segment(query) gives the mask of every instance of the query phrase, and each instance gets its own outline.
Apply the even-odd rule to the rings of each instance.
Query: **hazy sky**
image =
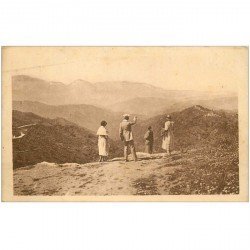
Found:
[[[168,89],[214,90],[219,91],[237,91],[238,85],[247,80],[248,70],[248,50],[244,47],[155,47],[5,47],[3,50],[3,69],[5,74],[25,74],[47,80],[63,82],[67,84],[77,79],[81,79],[92,82],[109,81],[130,81],[147,83]]]

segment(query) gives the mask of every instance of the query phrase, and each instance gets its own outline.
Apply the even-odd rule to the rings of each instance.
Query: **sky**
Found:
[[[248,48],[244,47],[4,47],[2,55],[3,63],[3,74],[17,75],[22,74],[40,78],[51,81],[61,82],[68,84],[78,79],[93,82],[118,81],[128,81],[146,83],[167,89],[182,90],[224,91],[237,92],[239,86],[247,80],[248,70]]]

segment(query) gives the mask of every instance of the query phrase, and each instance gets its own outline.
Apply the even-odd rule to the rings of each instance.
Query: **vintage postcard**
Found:
[[[248,201],[248,47],[2,47],[2,201]]]

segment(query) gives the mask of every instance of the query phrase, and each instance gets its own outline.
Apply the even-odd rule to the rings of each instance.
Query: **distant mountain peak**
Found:
[[[73,85],[80,85],[80,84],[84,85],[85,84],[92,85],[92,83],[84,80],[82,79],[78,79],[69,84],[72,86]]]
[[[35,79],[35,78],[28,75],[22,74],[18,75],[11,76],[14,78],[18,78],[29,79],[30,78]],[[37,77],[37,79],[38,79],[38,78]]]
[[[30,80],[37,81],[45,81],[39,78],[34,77],[27,75],[15,75],[11,77],[15,80],[24,81]]]
[[[37,85],[39,89],[40,88],[44,86],[47,87],[65,87],[65,84],[61,82],[57,81],[48,81],[35,77],[27,75],[14,75],[12,78],[14,84],[17,85],[23,86],[19,84],[21,84],[21,83],[25,84],[26,82],[25,88],[29,87],[28,86],[33,88],[33,89],[37,87]],[[19,83],[17,84],[14,83]],[[16,87],[18,86],[14,86]]]

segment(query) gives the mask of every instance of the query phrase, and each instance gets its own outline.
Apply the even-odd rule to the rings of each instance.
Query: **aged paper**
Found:
[[[2,201],[248,201],[248,48],[244,47],[2,47]]]

